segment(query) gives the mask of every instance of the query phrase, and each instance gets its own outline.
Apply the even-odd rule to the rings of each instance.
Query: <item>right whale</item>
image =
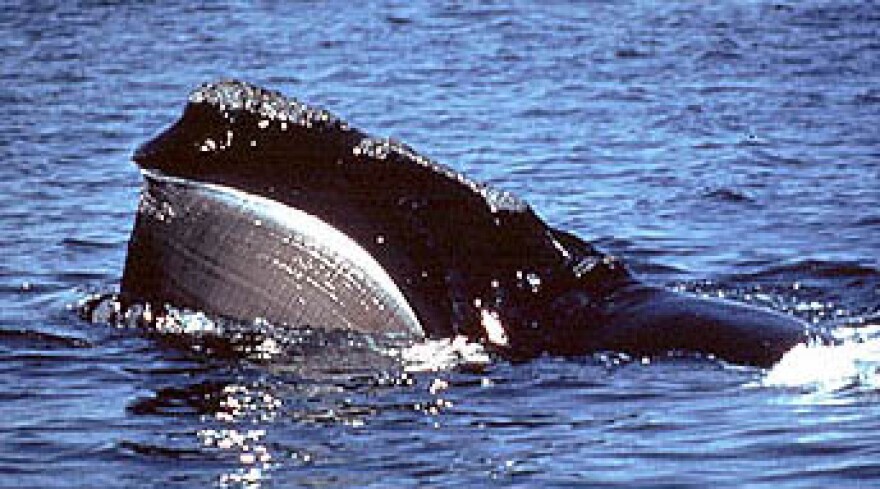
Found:
[[[679,293],[640,282],[619,259],[603,253],[573,234],[550,227],[525,203],[511,194],[474,181],[392,140],[371,137],[326,112],[238,80],[203,85],[193,92],[180,120],[137,150],[133,159],[143,169],[145,184],[122,279],[123,300],[168,303],[243,320],[261,317],[278,323],[319,322],[313,326],[441,337],[465,336],[486,343],[509,358],[521,359],[543,354],[576,355],[610,350],[639,356],[683,352],[713,356],[735,364],[770,366],[792,347],[808,338],[809,325],[788,315],[743,304]],[[291,248],[291,240],[309,244]]]

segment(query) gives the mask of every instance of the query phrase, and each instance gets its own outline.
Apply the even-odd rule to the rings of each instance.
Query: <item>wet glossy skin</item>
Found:
[[[318,217],[353,238],[383,266],[411,304],[426,334],[435,337],[462,334],[489,342],[512,357],[528,357],[545,352],[570,355],[609,349],[647,355],[677,350],[712,354],[735,363],[767,365],[804,337],[805,325],[787,316],[738,304],[694,298],[638,283],[618,260],[604,255],[577,237],[548,227],[525,203],[508,193],[487,187],[425,158],[403,144],[369,137],[329,114],[241,82],[222,82],[195,90],[180,121],[138,150],[134,160],[142,167],[187,179],[218,184],[266,197]],[[139,257],[137,240],[132,241],[122,292],[134,298],[164,299],[151,293],[149,273],[137,270],[163,270],[162,260],[155,255]],[[195,298],[189,306],[203,305]]]

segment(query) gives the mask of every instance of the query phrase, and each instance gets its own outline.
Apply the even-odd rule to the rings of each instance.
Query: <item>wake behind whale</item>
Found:
[[[371,137],[332,115],[275,93],[238,81],[204,85],[193,92],[179,121],[137,150],[134,159],[143,170],[145,182],[121,285],[124,300],[174,304],[241,320],[261,318],[277,323],[434,338],[466,336],[517,359],[541,354],[576,355],[608,350],[646,356],[679,350],[710,355],[735,363],[768,366],[807,336],[807,325],[789,316],[728,301],[704,299],[640,283],[618,258],[606,255],[575,235],[547,226],[527,204],[511,194],[474,181],[396,141]]]

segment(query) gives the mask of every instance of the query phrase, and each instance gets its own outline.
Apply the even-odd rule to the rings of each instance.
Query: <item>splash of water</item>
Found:
[[[842,327],[832,332],[835,342],[829,345],[816,342],[798,345],[784,355],[782,359],[766,373],[761,382],[762,386],[767,387],[799,389],[812,396],[830,397],[843,392],[880,392],[880,324],[855,327]]]
[[[491,363],[491,357],[480,343],[471,342],[463,336],[419,342],[397,350],[390,354],[400,357],[406,372],[433,372],[463,367],[477,368],[486,366]]]

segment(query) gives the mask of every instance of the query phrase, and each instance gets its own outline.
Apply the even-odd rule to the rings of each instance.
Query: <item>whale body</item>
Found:
[[[134,152],[145,180],[122,280],[122,295],[126,300],[168,303],[242,320],[263,318],[276,323],[436,338],[465,335],[515,359],[543,354],[578,355],[607,350],[645,356],[677,351],[711,355],[733,363],[769,366],[807,335],[807,324],[785,314],[733,302],[697,297],[642,283],[620,261],[570,233],[550,227],[525,202],[510,193],[485,185],[427,158],[400,142],[368,135],[327,112],[243,82],[225,81],[201,86],[192,93],[180,120]]]

